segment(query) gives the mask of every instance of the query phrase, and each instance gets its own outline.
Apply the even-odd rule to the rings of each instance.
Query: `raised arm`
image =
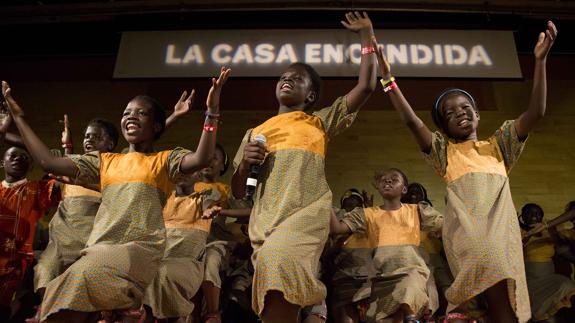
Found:
[[[345,14],[347,21],[340,22],[348,29],[359,34],[361,41],[362,50],[359,76],[357,85],[346,95],[346,102],[349,114],[358,111],[365,103],[376,88],[376,63],[372,48],[372,38],[374,34],[372,24],[366,12],[363,12],[363,15],[356,11]]]
[[[546,62],[547,56],[557,36],[557,30],[552,21],[547,21],[547,31],[540,33],[534,50],[535,64],[532,89],[528,109],[519,116],[515,123],[515,128],[520,139],[526,138],[528,134],[535,126],[540,119],[544,116],[546,109],[547,88],[546,73]]]
[[[330,234],[334,235],[343,234],[349,234],[352,232],[350,227],[346,224],[337,219],[334,209],[331,210],[330,225]]]
[[[11,146],[15,146],[25,148],[25,146],[20,136],[7,132],[12,122],[12,117],[4,100],[2,95],[0,102],[0,140],[1,140]]]
[[[24,116],[24,112],[11,95],[11,89],[6,81],[2,81],[2,93],[6,101],[13,118],[14,122],[19,130],[23,141],[29,152],[36,161],[45,172],[63,176],[75,176],[77,171],[76,165],[69,158],[56,157],[52,155],[47,147],[37,136],[25,121]]]
[[[416,114],[402,93],[396,82],[392,80],[391,67],[384,54],[383,47],[379,46],[374,36],[372,41],[376,50],[376,54],[381,72],[382,76],[382,85],[387,84],[389,85],[383,90],[388,94],[394,108],[399,114],[401,120],[409,129],[413,135],[422,152],[429,153],[431,149],[432,137],[432,133],[429,129]]]
[[[74,152],[73,147],[73,143],[70,130],[69,128],[69,124],[68,115],[64,113],[64,118],[62,122],[63,122],[64,128],[62,132],[61,143],[62,141],[62,147],[64,148],[64,152],[66,155],[75,153]]]
[[[562,214],[555,218],[545,223],[541,223],[537,224],[534,228],[529,231],[526,236],[529,237],[541,232],[546,229],[550,229],[555,227],[568,221],[575,219],[575,208],[571,208],[573,209],[568,210]]]
[[[189,96],[187,91],[183,91],[183,92],[177,103],[175,104],[173,113],[166,119],[166,123],[165,125],[166,129],[170,127],[182,116],[189,112],[193,103],[195,96],[195,91],[193,88]]]
[[[209,91],[207,99],[207,108],[206,117],[201,137],[198,144],[196,151],[188,154],[184,156],[180,164],[180,171],[187,174],[190,174],[208,165],[212,159],[214,154],[216,138],[216,133],[218,126],[220,105],[220,96],[221,90],[228,78],[231,70],[225,67],[222,67],[218,78],[212,78],[212,86]]]

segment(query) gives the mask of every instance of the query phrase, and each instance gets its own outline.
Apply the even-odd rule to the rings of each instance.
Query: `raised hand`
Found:
[[[203,211],[202,219],[212,219],[218,216],[222,208],[218,206],[213,206]]]
[[[209,112],[214,113],[219,113],[220,96],[221,90],[223,86],[227,80],[230,74],[231,69],[226,67],[222,67],[218,78],[212,78],[212,86],[209,91],[206,103]]]
[[[349,30],[354,32],[358,32],[362,30],[367,30],[371,31],[373,29],[371,20],[369,18],[366,12],[363,12],[363,16],[357,11],[352,12],[345,13],[346,21],[341,21],[342,25]]]
[[[363,190],[362,189],[362,193],[361,193],[364,200],[364,207],[373,207],[373,202],[374,196],[373,194],[369,195],[368,195],[367,191]]]
[[[176,104],[175,103],[173,115],[175,117],[179,117],[185,114],[190,110],[192,105],[195,98],[195,91],[193,88],[188,97],[188,91],[183,91],[183,92],[180,98]]]
[[[64,114],[64,118],[59,122],[63,123],[64,127],[62,134],[61,141],[63,145],[67,145],[72,144],[71,135],[71,133],[69,127],[69,123],[67,114]]]
[[[391,78],[391,68],[389,63],[387,60],[383,50],[383,46],[380,47],[377,42],[376,36],[372,36],[372,45],[375,49],[379,67],[381,71],[381,75],[384,80],[387,80]]]
[[[15,118],[24,116],[24,113],[22,109],[17,103],[14,99],[11,94],[11,89],[9,85],[6,81],[2,81],[2,95],[4,96],[5,102],[13,117]]]
[[[534,54],[537,60],[545,60],[556,38],[558,33],[557,29],[552,21],[547,21],[547,27],[546,31],[539,34],[539,37],[534,49]]]
[[[0,134],[6,134],[7,131],[12,121],[12,117],[4,101],[3,100],[0,106]]]

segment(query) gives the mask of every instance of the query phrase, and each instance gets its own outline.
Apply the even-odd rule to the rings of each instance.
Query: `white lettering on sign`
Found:
[[[442,45],[438,44],[431,45],[421,44],[386,44],[381,46],[391,65],[438,65],[475,66],[480,65],[493,66],[492,60],[483,45],[474,45],[469,49],[457,44]],[[288,43],[279,46],[269,43],[263,43],[255,45],[244,43],[235,47],[226,43],[220,43],[212,47],[210,57],[214,64],[223,65],[286,64],[298,62],[298,53],[292,44]],[[361,44],[352,44],[347,47],[343,44],[315,43],[307,43],[304,47],[303,57],[305,63],[317,65],[343,64],[347,62],[357,65],[361,63]],[[194,43],[183,50],[174,44],[170,44],[166,46],[165,57],[165,65],[201,65],[205,63],[204,54],[201,46]]]

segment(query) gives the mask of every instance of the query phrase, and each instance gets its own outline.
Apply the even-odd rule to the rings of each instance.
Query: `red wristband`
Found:
[[[208,132],[213,132],[217,130],[217,125],[213,125],[205,123],[203,127],[203,131]]]
[[[363,55],[367,55],[371,54],[375,52],[375,48],[372,46],[368,46],[370,47],[362,47],[361,50],[361,54]]]

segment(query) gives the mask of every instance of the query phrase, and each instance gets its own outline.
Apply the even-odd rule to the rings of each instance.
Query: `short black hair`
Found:
[[[429,200],[427,191],[425,187],[421,184],[417,182],[412,182],[407,185],[407,190],[409,191],[412,187],[416,187],[420,189],[422,193],[423,197],[423,201],[427,202],[430,206],[433,206],[432,202]],[[402,202],[407,203],[404,201],[406,198],[406,197],[402,197]]]
[[[129,102],[136,101],[140,101],[148,105],[152,110],[154,121],[160,125],[160,131],[155,134],[155,139],[159,139],[165,130],[166,116],[165,110],[161,104],[155,99],[147,95],[138,95]]]
[[[320,75],[317,72],[311,65],[304,63],[300,62],[296,62],[291,64],[288,68],[296,67],[296,68],[300,67],[304,69],[308,74],[310,78],[311,82],[311,89],[316,95],[314,100],[307,105],[312,108],[319,100],[321,92],[322,82]]]
[[[218,150],[222,153],[224,160],[224,167],[222,171],[221,171],[219,175],[221,176],[225,174],[227,171],[229,167],[230,163],[228,156],[223,146],[218,143],[217,142],[215,147],[217,151]]]
[[[528,211],[532,210],[536,210],[540,212],[542,219],[544,216],[544,212],[541,206],[535,203],[528,203],[524,205],[521,210],[521,215],[523,215],[527,213]]]
[[[97,126],[103,129],[108,135],[112,140],[113,145],[112,149],[113,151],[116,147],[119,139],[119,133],[117,128],[113,123],[106,119],[100,118],[95,118],[91,120],[90,120],[87,126],[86,125],[86,129],[91,126]]]

